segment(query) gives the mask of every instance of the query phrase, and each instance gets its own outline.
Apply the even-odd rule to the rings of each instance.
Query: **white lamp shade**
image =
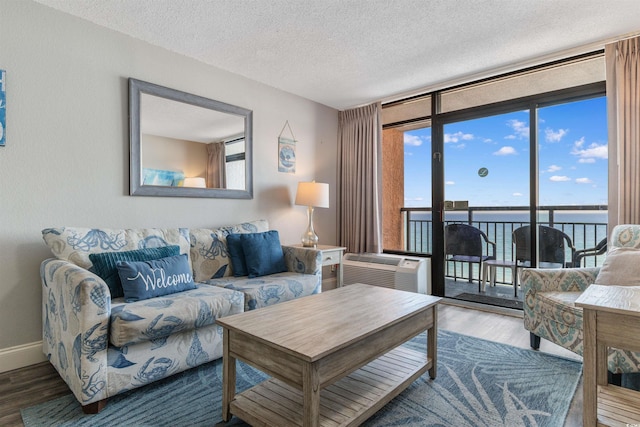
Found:
[[[206,182],[205,178],[201,177],[188,177],[184,179],[183,187],[184,186],[185,187],[206,188]]]
[[[299,182],[296,195],[295,204],[298,205],[316,207],[329,208],[329,184],[325,183],[309,182]]]

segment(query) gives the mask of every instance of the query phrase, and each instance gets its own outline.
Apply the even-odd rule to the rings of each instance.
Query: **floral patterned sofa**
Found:
[[[104,407],[107,398],[221,357],[222,353],[222,329],[215,322],[217,318],[320,292],[321,288],[321,252],[312,249],[282,246],[287,271],[255,278],[233,276],[226,239],[229,234],[266,232],[269,226],[265,219],[232,226],[210,229],[124,229],[52,228],[43,230],[43,238],[56,257],[41,262],[43,326],[43,349],[49,360],[66,382],[86,413],[96,413]],[[164,247],[177,244],[180,254],[186,254],[193,272],[194,289],[134,302],[125,302],[123,297],[112,298],[109,287],[102,278],[92,272],[91,254]]]
[[[590,284],[635,286],[640,285],[640,225],[618,225],[613,229],[608,243],[609,251],[602,267],[553,269],[522,269],[521,280],[524,296],[524,327],[531,333],[531,346],[535,349],[539,348],[541,337],[580,355],[583,355],[583,316],[582,309],[575,306],[575,301]],[[608,368],[611,374],[624,374],[640,372],[640,353],[609,348]]]

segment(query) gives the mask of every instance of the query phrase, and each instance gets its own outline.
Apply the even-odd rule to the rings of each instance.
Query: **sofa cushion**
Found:
[[[119,252],[140,249],[176,245],[180,246],[180,253],[189,254],[189,232],[187,228],[164,229],[96,229],[72,227],[65,227],[61,228],[50,228],[42,230],[43,239],[54,255],[59,259],[66,260],[86,269],[91,268],[92,264],[89,258],[89,254],[107,252]]]
[[[207,280],[205,283],[229,289],[240,291],[244,292],[244,309],[247,311],[283,302],[308,295],[319,293],[321,289],[321,276],[317,275],[310,275],[291,272],[285,272],[251,279],[247,277],[234,278],[234,277]]]
[[[284,255],[277,231],[272,230],[267,232],[242,234],[240,238],[245,259],[246,267],[249,278],[253,278],[287,271],[284,259]]]
[[[257,220],[226,227],[202,229],[190,229],[190,251],[192,264],[194,272],[194,281],[199,282],[214,278],[227,277],[232,275],[229,255],[226,238],[230,234],[263,232],[269,230],[267,220]]]
[[[122,297],[124,295],[121,281],[118,274],[117,263],[120,261],[144,261],[153,260],[170,256],[174,256],[180,254],[180,247],[175,245],[161,247],[140,249],[130,251],[114,252],[106,252],[93,254],[89,254],[89,259],[92,263],[91,271],[103,279],[109,288],[111,297],[112,298]]]
[[[227,246],[231,263],[232,272],[235,277],[245,276],[249,275],[248,274],[247,268],[245,260],[245,256],[242,245],[241,234],[229,234],[227,237]]]
[[[133,302],[171,294],[188,290],[195,289],[195,285],[188,260],[185,254],[153,260],[133,262],[129,261],[120,261],[116,264],[123,289],[125,302]]]
[[[594,284],[603,285],[630,286],[640,286],[640,249],[621,247],[615,247],[610,249],[608,253],[597,277]]]
[[[156,298],[126,304],[122,298],[113,300],[110,321],[110,343],[115,346],[120,347],[144,341],[152,341],[158,346],[163,345],[168,336],[180,332],[213,324],[217,318],[242,312],[244,308],[244,293],[228,289],[223,289],[219,287],[196,284],[196,289],[172,294]]]

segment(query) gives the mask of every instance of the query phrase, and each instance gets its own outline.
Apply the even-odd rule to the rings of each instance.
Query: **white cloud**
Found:
[[[584,177],[586,178],[577,178],[575,181],[576,183],[581,184],[589,184],[593,182],[588,178]]]
[[[516,155],[517,153],[515,149],[513,147],[509,146],[503,146],[497,151],[492,154],[494,155],[501,156],[512,155]]]
[[[509,126],[513,131],[515,133],[506,137],[508,139],[514,139],[516,138],[521,139],[529,137],[529,126],[524,122],[516,119],[512,119],[507,122],[507,126]]]
[[[455,181],[447,181],[446,180],[445,185],[455,185]]]
[[[555,143],[560,142],[563,137],[568,133],[568,129],[559,129],[556,131],[552,130],[554,129],[547,128],[545,131],[545,138],[547,142]]]
[[[457,132],[453,134],[445,134],[444,137],[444,143],[447,143],[458,142],[462,140],[471,140],[474,138],[473,134],[466,134],[462,132]]]
[[[423,142],[423,140],[420,136],[408,134],[409,133],[404,133],[404,143],[405,145],[414,146],[421,146]]]
[[[584,136],[578,140],[574,142],[574,145],[571,154],[578,157],[578,163],[595,163],[596,159],[608,159],[608,145],[604,144],[592,143],[586,148],[584,148],[585,141]]]
[[[562,176],[554,175],[549,178],[550,181],[555,182],[562,182],[571,181],[571,179],[570,178],[566,176]]]
[[[516,192],[512,194],[512,196],[517,197],[522,197],[523,195],[522,193]]]
[[[554,172],[558,171],[562,169],[562,167],[555,165],[551,165],[547,170],[547,172]]]
[[[416,197],[414,198],[404,198],[405,202],[410,202],[415,201],[419,202],[424,200],[424,198],[422,197]]]

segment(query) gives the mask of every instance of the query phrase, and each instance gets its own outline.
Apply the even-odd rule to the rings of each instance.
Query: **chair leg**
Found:
[[[530,333],[530,345],[532,349],[538,350],[540,346],[540,337],[531,332]]]

